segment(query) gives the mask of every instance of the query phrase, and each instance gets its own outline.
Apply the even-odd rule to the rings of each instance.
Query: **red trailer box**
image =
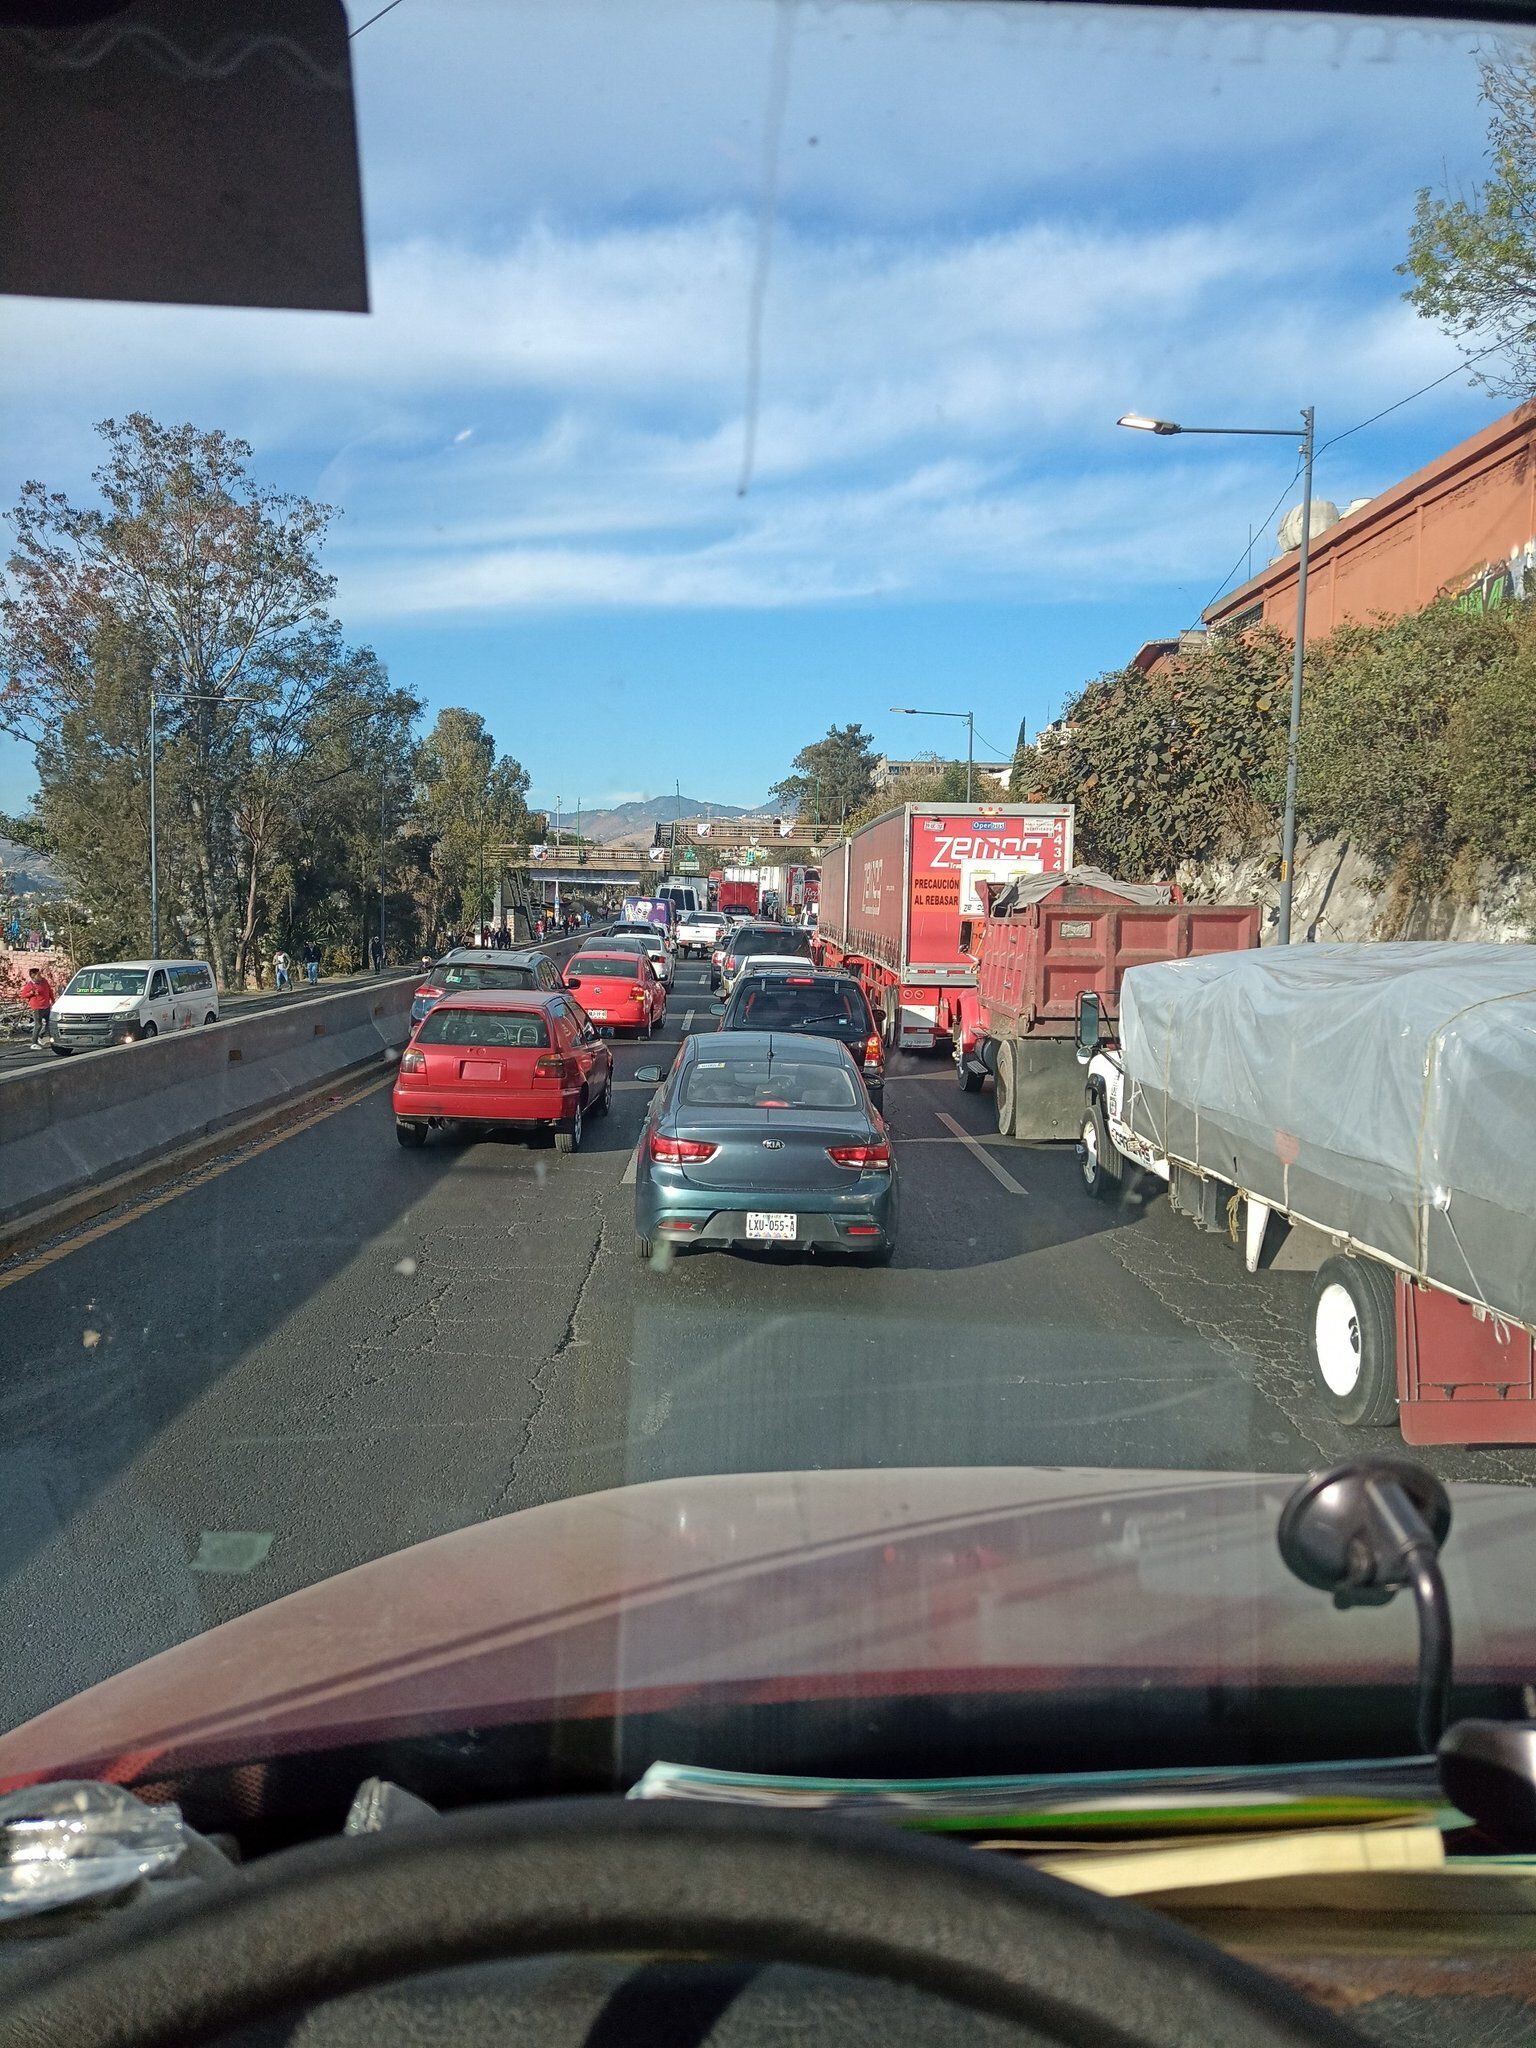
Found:
[[[1028,1139],[1076,1139],[1080,1120],[1082,1085],[1074,1043],[1079,996],[1089,990],[1099,994],[1101,1015],[1117,1018],[1122,977],[1132,965],[1255,947],[1259,942],[1260,912],[1256,904],[1191,905],[1173,885],[1124,883],[1091,868],[1056,876],[1045,874],[987,890],[987,913],[969,928],[977,969],[974,995],[966,1000],[954,1042],[960,1088],[975,1090],[993,1076],[999,1132]]]
[[[975,963],[963,946],[962,923],[983,914],[983,885],[1069,868],[1072,856],[1072,805],[908,805],[874,820],[828,854],[822,866],[818,959],[857,972],[878,1016],[888,1045],[916,1051],[948,1046],[960,1023],[963,1000],[975,990]]]

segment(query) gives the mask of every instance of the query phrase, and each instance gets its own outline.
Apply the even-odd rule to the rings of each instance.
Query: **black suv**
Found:
[[[878,1107],[883,1103],[884,1050],[878,1026],[861,985],[848,974],[810,969],[802,973],[789,961],[783,969],[755,969],[740,976],[724,1008],[718,1029],[785,1032],[833,1038],[847,1046],[862,1071],[867,1090]]]

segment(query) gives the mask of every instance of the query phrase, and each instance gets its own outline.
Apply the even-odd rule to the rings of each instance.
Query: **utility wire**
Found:
[[[1463,370],[1506,347],[1508,342],[1500,340],[1475,353],[1409,394],[1321,444],[1314,455],[1323,453],[1345,439],[1382,419],[1459,374]]]
[[[356,28],[349,31],[348,41],[353,40],[366,29],[400,4],[400,0],[388,0],[388,4],[381,8]]]
[[[1365,419],[1333,436],[1314,449],[1314,460],[1346,439],[1376,423],[1508,345],[1501,339],[1463,359],[1448,370]],[[1264,533],[1283,500],[1302,473],[1305,464],[1300,463],[1262,523],[1254,529],[1249,542],[1205,606],[1201,608],[1202,614],[1225,592],[1238,568],[1250,553],[1254,538]]]

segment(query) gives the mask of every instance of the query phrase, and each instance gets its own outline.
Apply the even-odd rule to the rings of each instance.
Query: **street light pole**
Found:
[[[159,927],[156,798],[156,754],[157,742],[155,685],[151,683],[149,693],[149,838],[150,900],[150,959],[159,959]]]
[[[974,802],[973,790],[974,774],[974,715],[972,711],[954,712],[924,710],[907,707],[888,707],[892,715],[903,715],[961,719],[967,723],[968,735],[966,790],[966,803]]]
[[[1280,888],[1277,927],[1277,944],[1289,945],[1291,936],[1300,722],[1302,699],[1315,430],[1314,409],[1309,407],[1302,410],[1303,433],[1301,447],[1303,475],[1302,518],[1298,567],[1297,604],[1287,742],[1285,798],[1282,823]],[[1190,434],[1291,439],[1295,429],[1209,428],[1187,426],[1138,414],[1125,414],[1116,422],[1119,426],[1164,436]]]
[[[1302,523],[1298,566],[1297,605],[1288,729],[1277,941],[1282,945],[1290,944],[1295,850],[1299,738],[1302,698],[1308,574],[1309,566],[1314,433],[1314,411],[1309,407],[1304,410]]]

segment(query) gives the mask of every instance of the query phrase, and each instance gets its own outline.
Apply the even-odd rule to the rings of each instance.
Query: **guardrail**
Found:
[[[420,974],[411,972],[273,1009],[238,1014],[211,1026],[0,1077],[0,1231],[210,1134],[303,1095],[331,1077],[394,1054],[408,1037],[410,1002]]]

